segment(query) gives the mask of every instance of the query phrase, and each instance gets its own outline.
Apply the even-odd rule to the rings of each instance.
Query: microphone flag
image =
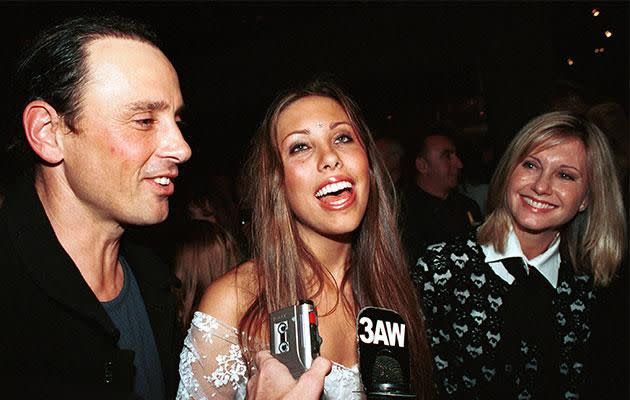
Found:
[[[401,315],[394,311],[389,309],[374,307],[366,307],[361,309],[357,317],[357,335],[360,371],[362,383],[368,399],[416,398],[410,389],[410,367],[407,338],[406,325]]]

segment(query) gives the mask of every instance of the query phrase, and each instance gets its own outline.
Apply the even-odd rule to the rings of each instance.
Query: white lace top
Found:
[[[198,311],[194,315],[191,327],[185,340],[184,345],[180,358],[179,370],[181,379],[177,395],[177,400],[234,399],[244,399],[246,393],[247,369],[238,340],[239,332],[235,328],[225,324],[213,317]],[[334,362],[332,370],[325,380],[324,391],[324,398],[329,400],[344,399],[365,399],[360,390],[361,386],[358,365],[348,368]]]

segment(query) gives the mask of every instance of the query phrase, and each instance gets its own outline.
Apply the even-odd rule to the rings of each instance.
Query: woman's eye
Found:
[[[529,169],[533,169],[537,166],[535,164],[530,161],[524,161],[522,164],[523,167]]]
[[[342,134],[335,138],[335,143],[347,143],[352,141],[352,139],[350,135],[344,134]]]
[[[308,149],[308,147],[306,144],[302,143],[299,143],[292,145],[289,150],[289,153],[292,154],[303,151]]]
[[[559,175],[561,179],[573,181],[575,180],[575,177],[572,175],[568,174],[564,172],[560,172]]]

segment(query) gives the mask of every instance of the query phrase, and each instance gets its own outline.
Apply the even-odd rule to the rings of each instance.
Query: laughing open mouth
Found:
[[[316,192],[315,195],[319,200],[329,204],[341,203],[348,199],[352,195],[353,189],[353,185],[348,181],[337,182],[328,184],[323,187]]]

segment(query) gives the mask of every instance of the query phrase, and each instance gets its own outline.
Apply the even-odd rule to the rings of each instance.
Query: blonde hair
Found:
[[[596,125],[581,117],[568,112],[561,111],[544,114],[529,121],[516,135],[507,148],[498,165],[490,183],[488,198],[488,217],[479,229],[478,239],[481,244],[492,244],[498,251],[503,251],[512,220],[507,201],[507,187],[513,171],[529,153],[536,149],[544,149],[561,144],[568,138],[577,138],[584,144],[587,156],[588,184],[588,207],[566,224],[561,232],[561,252],[568,257],[576,272],[587,273],[593,276],[595,285],[606,286],[615,275],[624,254],[626,233],[625,216],[620,186],[615,170],[614,160],[607,138]]]

